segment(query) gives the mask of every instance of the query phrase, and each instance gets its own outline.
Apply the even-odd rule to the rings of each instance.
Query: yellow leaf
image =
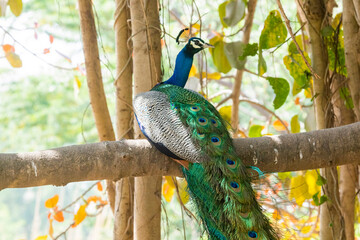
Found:
[[[63,222],[64,220],[63,212],[61,211],[57,212],[54,214],[54,219],[59,222]]]
[[[73,228],[80,224],[85,218],[87,215],[85,210],[87,205],[85,204],[86,205],[81,205],[77,212],[74,216],[74,224],[72,226]]]
[[[209,73],[206,74],[206,72],[202,72],[202,77],[207,77],[208,80],[217,80],[221,79],[221,74],[219,72]],[[200,74],[198,73],[197,72],[195,76],[198,78],[200,78]]]
[[[53,219],[49,219],[49,235],[52,236],[54,232],[53,226],[52,221],[53,223]]]
[[[170,186],[169,182],[167,181],[165,181],[162,187],[162,193],[166,201],[169,202],[171,201],[175,192],[175,187]]]
[[[272,218],[275,220],[281,220],[281,215],[280,217],[279,211],[275,210],[272,215]]]
[[[309,88],[308,88],[304,90],[304,96],[307,98],[312,98],[312,96],[311,92]]]
[[[308,170],[305,175],[305,177],[306,183],[308,187],[308,191],[311,196],[315,194],[321,190],[321,187],[318,185],[316,183],[318,176],[316,170]]]
[[[75,80],[77,88],[80,89],[80,88],[82,84],[78,76],[76,74],[75,76]]]
[[[15,52],[15,50],[14,46],[13,46],[9,44],[4,44],[2,47],[4,52],[6,53],[9,52]]]
[[[11,11],[15,16],[19,16],[21,14],[23,7],[23,5],[22,0],[9,0],[8,3],[9,6]]]
[[[197,70],[194,64],[193,64],[190,70],[189,77],[189,78],[192,77],[196,76]]]
[[[305,226],[301,228],[301,233],[305,234],[310,232],[312,228],[312,227],[310,224],[309,226]]]
[[[219,112],[221,116],[226,122],[230,123],[231,121],[232,110],[232,106],[223,106],[225,107],[221,107],[219,110]]]
[[[300,131],[300,124],[298,120],[298,115],[294,115],[291,120],[291,133],[299,133]]]
[[[303,202],[307,199],[311,197],[311,194],[309,197],[308,188],[308,187],[305,180],[305,177],[301,175],[291,178],[290,189],[289,198],[291,199],[295,199],[297,205],[302,206]]]
[[[47,201],[46,199],[45,206],[47,208],[54,208],[57,204],[59,199],[59,195],[57,193],[56,195],[51,198],[50,197]]]
[[[11,52],[6,52],[5,56],[8,61],[11,65],[11,66],[15,68],[19,68],[22,67],[22,62],[19,56],[15,53],[10,51]]]
[[[285,131],[286,129],[283,124],[282,124],[280,120],[276,119],[278,120],[274,121],[273,126],[277,131]],[[288,126],[288,123],[285,121],[283,121],[286,127]]]
[[[98,191],[102,191],[103,189],[101,182],[97,182],[97,187]]]
[[[180,198],[183,204],[186,204],[189,200],[189,195],[187,191],[187,181],[184,179],[178,181],[179,191]]]
[[[42,235],[44,236],[39,236],[34,240],[47,240],[47,235]]]
[[[165,180],[168,182],[170,186],[175,188],[175,185],[171,176],[165,176]]]
[[[192,28],[194,28],[198,30],[200,30],[200,24],[196,23],[193,25],[192,24]]]

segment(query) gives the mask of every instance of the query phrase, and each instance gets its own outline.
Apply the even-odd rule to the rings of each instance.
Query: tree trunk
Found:
[[[105,94],[103,86],[99,54],[97,42],[97,35],[91,0],[78,0],[79,5],[80,23],[85,61],[86,75],[90,100],[97,130],[100,141],[115,141],[115,136],[108,108]],[[112,210],[114,210],[115,194],[114,186],[111,181],[107,181],[107,192]]]
[[[323,0],[310,0],[305,2],[300,8],[303,12],[300,11],[300,16],[304,16],[309,24],[307,29],[308,29],[311,45],[312,64],[315,72],[319,77],[313,77],[313,83],[315,110],[317,129],[325,129],[323,128],[333,127],[333,117],[332,106],[330,100],[330,81],[328,67],[328,59],[326,46],[321,35],[321,29],[328,25],[328,14],[332,12],[332,9],[326,9],[331,5],[327,5],[331,0],[327,1]],[[343,220],[340,208],[338,186],[338,176],[336,168],[325,168],[320,170],[321,175],[327,179],[327,183],[322,188],[323,192],[330,200],[320,206],[320,238],[325,240],[334,239],[339,240],[344,238],[343,231]]]
[[[133,52],[134,95],[150,90],[161,78],[161,72],[160,68],[161,60],[160,27],[158,7],[158,2],[155,0],[130,0],[130,7],[132,28]],[[162,177],[157,176],[152,177],[139,177],[135,178],[134,213],[134,238],[137,240],[161,240],[161,235],[160,225],[161,217],[161,187]],[[135,122],[134,133],[136,138],[141,138],[142,134]]]
[[[130,10],[127,4],[127,0],[116,0],[115,3],[114,25],[116,44],[116,53],[117,59],[116,72],[117,76],[114,83],[116,90],[116,126],[117,140],[133,138],[132,97],[132,64],[130,40],[131,32],[128,21],[130,18]],[[133,240],[133,231],[134,183],[133,177],[129,178],[124,178],[116,182],[114,218],[114,240]]]
[[[360,121],[360,26],[358,21],[356,21],[360,19],[360,2],[357,0],[343,0],[343,24],[344,38],[345,56],[347,72],[348,72],[350,90],[352,98],[354,105],[354,111],[356,115],[358,121]]]
[[[237,136],[238,132],[239,116],[239,100],[241,89],[241,85],[244,71],[242,68],[241,70],[237,70],[235,78],[235,81],[232,94],[233,105],[232,110],[231,122],[232,128],[234,131],[234,136]],[[245,22],[245,28],[242,42],[244,43],[242,44],[248,44],[249,42],[252,27],[254,15],[257,3],[257,0],[249,0],[248,5],[248,11]]]

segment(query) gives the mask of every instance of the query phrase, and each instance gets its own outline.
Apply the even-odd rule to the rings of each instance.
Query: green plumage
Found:
[[[206,156],[207,161],[190,163],[188,170],[183,168],[184,174],[188,182],[190,196],[196,204],[198,214],[202,220],[204,226],[212,240],[268,239],[278,239],[266,216],[262,212],[261,208],[256,200],[254,192],[251,186],[251,179],[248,174],[246,168],[238,156],[236,155],[232,140],[226,128],[227,123],[222,118],[215,108],[206,100],[201,96],[196,93],[174,85],[166,84],[160,84],[151,90],[161,92],[167,95],[170,102],[171,110],[176,112],[183,125],[185,125],[190,133],[193,144],[198,145],[200,150],[199,154]]]

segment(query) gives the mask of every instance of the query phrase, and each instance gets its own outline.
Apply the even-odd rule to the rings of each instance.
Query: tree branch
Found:
[[[0,189],[27,187],[46,185],[65,185],[70,182],[107,179],[116,180],[124,177],[135,176],[165,175],[182,176],[179,166],[154,148],[145,140],[123,140],[115,142],[104,142],[69,146],[41,151],[25,153],[12,153],[0,154]],[[234,142],[237,152],[246,165],[258,166],[263,172],[274,172],[293,171],[311,169],[341,165],[350,163],[355,164],[360,164],[360,122],[341,127],[296,134],[288,134],[277,136],[269,136],[258,138],[235,139]]]

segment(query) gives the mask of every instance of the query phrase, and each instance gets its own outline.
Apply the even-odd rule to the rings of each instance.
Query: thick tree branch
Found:
[[[124,177],[135,176],[165,175],[182,176],[178,165],[157,151],[145,140],[123,140],[115,142],[105,142],[70,146],[41,151],[25,153],[14,153],[0,154],[0,189],[26,187],[45,185],[65,185],[70,182],[106,179],[116,180]],[[246,165],[255,165],[265,172],[294,171],[349,164],[360,164],[360,123],[356,123],[347,126],[304,133],[256,138],[234,139],[235,146],[239,155],[244,161]]]

